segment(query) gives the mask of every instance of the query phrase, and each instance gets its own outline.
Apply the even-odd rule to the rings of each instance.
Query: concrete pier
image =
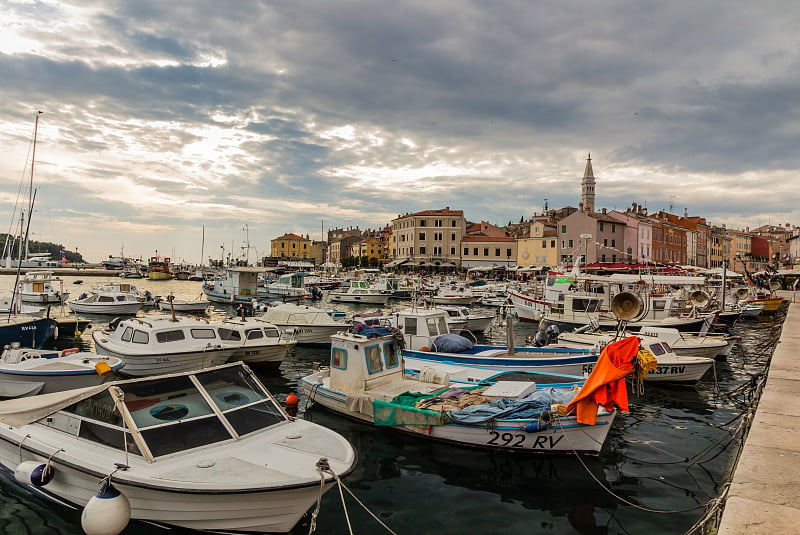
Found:
[[[771,361],[768,377],[730,487],[717,535],[772,535],[800,533],[800,302],[796,302],[795,292],[778,292],[791,301],[780,339]]]

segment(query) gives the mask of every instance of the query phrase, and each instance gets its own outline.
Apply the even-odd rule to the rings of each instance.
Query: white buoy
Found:
[[[113,486],[107,478],[99,492],[89,500],[83,510],[81,521],[83,531],[88,535],[117,535],[122,532],[130,520],[131,506],[126,496]]]
[[[53,468],[45,463],[37,461],[25,461],[16,466],[14,473],[14,477],[18,482],[36,487],[41,487],[53,480],[54,472]]]

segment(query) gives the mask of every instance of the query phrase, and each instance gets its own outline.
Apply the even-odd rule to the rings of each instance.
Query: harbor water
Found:
[[[344,490],[344,507],[339,492],[334,488],[323,497],[314,533],[325,535],[348,533],[348,523],[356,535],[389,533],[370,515],[374,515],[398,534],[505,534],[509,533],[594,534],[688,533],[704,515],[706,504],[720,495],[729,479],[741,441],[743,416],[752,402],[759,379],[763,377],[780,334],[782,315],[766,318],[742,319],[729,330],[741,338],[727,361],[720,362],[697,384],[688,388],[645,385],[642,393],[629,389],[630,412],[619,414],[601,454],[597,457],[557,456],[498,453],[440,444],[351,421],[317,407],[310,407],[298,387],[299,378],[310,373],[315,363],[328,363],[328,349],[295,347],[278,370],[258,372],[264,383],[281,401],[290,391],[300,395],[299,416],[331,428],[346,436],[360,455],[356,470],[342,481],[364,507]],[[33,496],[4,478],[0,478],[0,532],[18,534],[81,534],[80,511],[54,505]],[[202,292],[200,282],[127,280],[156,295],[195,300]],[[64,333],[54,343],[58,348],[77,347],[92,351],[91,330],[103,328],[113,317],[95,316],[92,328],[73,338]],[[75,296],[108,279],[99,278],[67,276],[64,287]],[[505,319],[499,315],[481,342],[506,343]],[[513,322],[516,341],[535,334],[537,324]],[[349,311],[371,311],[375,306],[337,304],[333,307],[324,299],[314,306]],[[235,314],[234,308],[215,304],[208,317],[221,318]],[[153,533],[154,527],[132,522],[124,533],[135,534]],[[14,277],[0,275],[0,293],[9,295]],[[292,533],[309,533],[309,516]],[[474,308],[494,313],[495,309]]]

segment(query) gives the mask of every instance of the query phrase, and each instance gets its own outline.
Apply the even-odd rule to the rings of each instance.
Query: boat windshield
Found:
[[[184,375],[120,384],[117,391],[122,393],[121,398],[138,433],[152,456],[157,457],[243,436],[286,420],[286,416],[273,399],[242,365],[198,372],[194,376]],[[112,397],[106,391],[64,409],[82,418],[79,426],[94,430],[91,434],[80,431],[79,436],[122,450],[122,433],[130,437],[130,431],[125,429]],[[129,441],[129,451],[139,451]],[[100,423],[102,433],[98,433],[96,421]]]

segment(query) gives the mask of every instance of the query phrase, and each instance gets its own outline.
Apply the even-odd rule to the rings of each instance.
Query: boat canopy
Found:
[[[99,386],[11,400],[0,402],[0,423],[13,426],[30,424],[60,411],[80,420],[80,437],[112,447],[128,450],[149,459],[208,444],[234,439],[287,420],[288,416],[249,370],[239,362],[192,372],[110,382]]]

